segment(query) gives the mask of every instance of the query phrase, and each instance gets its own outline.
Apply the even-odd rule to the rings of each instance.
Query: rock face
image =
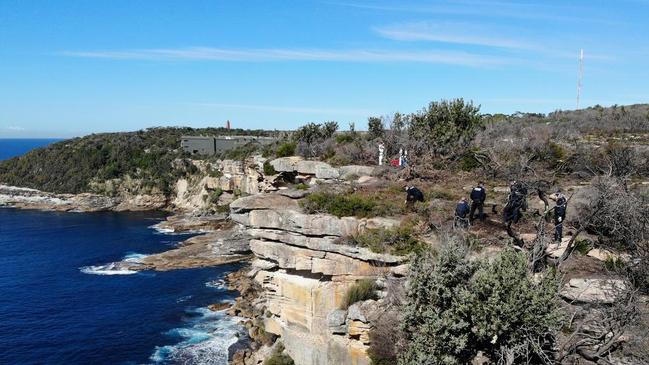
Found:
[[[326,180],[337,179],[346,179],[357,178],[363,176],[373,176],[375,173],[375,168],[371,166],[352,165],[335,168],[325,162],[319,161],[304,160],[302,157],[295,156],[291,157],[284,157],[269,161],[277,172],[288,172],[313,176],[318,179]]]
[[[129,199],[125,199],[118,197],[108,197],[101,195],[86,193],[76,195],[72,194],[55,194],[32,189],[2,185],[0,185],[0,206],[10,206],[19,208],[64,211],[75,211],[90,212],[110,210],[146,210],[164,206],[165,202],[164,197],[143,196],[134,196]]]
[[[560,295],[565,299],[569,301],[584,303],[599,303],[610,304],[614,303],[624,290],[627,289],[627,285],[623,280],[617,279],[597,279],[573,278],[560,290]]]
[[[232,219],[246,227],[246,234],[251,235],[250,248],[256,258],[253,262],[251,274],[263,290],[261,305],[267,309],[262,322],[266,331],[280,336],[289,354],[298,365],[370,364],[366,353],[369,343],[370,320],[367,311],[371,308],[370,304],[353,305],[347,310],[341,308],[347,290],[360,278],[371,278],[390,273],[391,269],[403,264],[407,258],[374,253],[364,248],[347,246],[336,243],[340,237],[361,232],[366,228],[391,227],[400,224],[397,220],[383,218],[361,219],[350,217],[340,218],[324,214],[310,215],[303,213],[295,200],[280,194],[262,194],[236,200],[231,205]],[[291,161],[285,159],[274,168],[290,165]]]
[[[200,174],[187,178],[180,179],[176,182],[175,189],[176,194],[172,203],[177,209],[186,210],[198,210],[206,208],[210,203],[207,199],[211,192],[219,190],[230,195],[223,194],[219,203],[227,203],[226,198],[236,191],[246,194],[257,194],[264,191],[275,190],[271,183],[263,175],[263,165],[266,159],[256,156],[245,161],[223,160],[215,162],[209,162],[198,160],[192,160],[192,164],[198,168]]]

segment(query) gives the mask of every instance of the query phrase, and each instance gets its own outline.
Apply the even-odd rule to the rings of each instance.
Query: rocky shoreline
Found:
[[[167,200],[164,196],[158,195],[134,195],[127,198],[121,197],[109,197],[101,195],[89,193],[73,194],[60,194],[45,192],[34,189],[4,185],[0,184],[0,206],[11,207],[22,209],[32,209],[54,211],[74,212],[125,211],[138,211],[163,210],[167,205]]]

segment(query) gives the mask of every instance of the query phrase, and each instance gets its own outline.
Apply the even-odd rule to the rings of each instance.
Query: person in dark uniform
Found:
[[[406,207],[411,210],[414,206],[415,202],[424,202],[424,194],[417,188],[413,186],[410,186],[406,185],[405,187],[406,195],[407,193],[406,200]]]
[[[566,213],[567,204],[567,200],[564,196],[560,196],[557,200],[554,209],[554,217],[555,229],[554,240],[559,243],[561,242],[562,238],[562,233],[563,223],[565,219]]]
[[[521,212],[527,210],[527,188],[524,183],[517,182],[513,182],[510,186],[511,191],[509,195],[508,200],[503,211],[504,217],[504,222],[509,225],[517,223],[522,216]]]
[[[470,211],[470,207],[468,203],[466,198],[463,197],[456,205],[455,213],[454,226],[456,228],[460,226],[466,229],[470,223],[468,217]]]
[[[472,202],[471,205],[469,217],[470,221],[472,221],[475,219],[474,215],[476,210],[478,210],[478,216],[483,222],[485,218],[484,211],[484,203],[486,199],[486,190],[482,181],[472,190],[470,197]]]

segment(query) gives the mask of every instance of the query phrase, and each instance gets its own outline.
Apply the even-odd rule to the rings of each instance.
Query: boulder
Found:
[[[278,194],[258,194],[237,199],[230,204],[231,213],[239,214],[255,210],[280,209],[284,211],[297,211],[301,210],[297,201],[286,196]]]
[[[279,265],[275,262],[257,258],[251,263],[252,267],[261,270],[270,270],[275,268]]]
[[[343,166],[338,168],[340,175],[340,179],[348,179],[354,177],[359,177],[366,176],[370,177],[374,175],[375,166],[351,165]]]
[[[340,176],[339,170],[327,164],[323,164],[325,165],[320,165],[316,168],[316,172],[315,174],[316,178],[321,179],[338,179]]]
[[[546,253],[549,257],[554,258],[560,258],[565,252],[567,248],[568,244],[571,239],[571,237],[564,237],[561,242],[557,245],[556,243],[551,243],[547,246],[546,251]]]
[[[329,164],[319,161],[304,160],[296,163],[296,170],[299,174],[310,175],[316,175],[317,170],[321,168],[332,168]]]
[[[368,184],[377,181],[377,178],[370,176],[362,176],[358,178],[356,182],[359,184]]]
[[[392,274],[398,277],[403,277],[407,275],[410,269],[410,265],[408,264],[403,264],[393,267],[391,270]]]
[[[293,199],[300,199],[304,197],[309,194],[309,191],[305,189],[281,189],[276,193]]]
[[[303,158],[298,156],[294,156],[290,157],[283,157],[272,160],[270,163],[277,172],[293,172],[297,170],[297,164],[301,161],[303,161]]]
[[[208,305],[208,309],[212,311],[219,311],[224,310],[230,308],[231,304],[226,302],[222,302],[220,303],[216,303]]]
[[[347,331],[346,321],[347,315],[347,311],[339,309],[335,309],[328,313],[327,318],[327,323],[328,327],[332,334],[345,334]]]
[[[600,279],[578,278],[573,278],[562,288],[559,294],[565,299],[572,302],[610,304],[614,303],[624,290],[628,289],[628,285],[624,280],[618,279]]]

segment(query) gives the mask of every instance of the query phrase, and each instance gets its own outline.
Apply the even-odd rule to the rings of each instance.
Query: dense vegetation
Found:
[[[323,190],[308,195],[305,200],[301,202],[304,209],[308,214],[325,213],[334,215],[338,217],[353,216],[364,218],[380,216],[390,216],[401,212],[401,208],[395,206],[386,201],[378,201],[374,198],[351,192],[344,192],[342,193]]]
[[[143,188],[167,193],[179,174],[183,174],[188,166],[173,166],[173,161],[180,157],[186,157],[180,148],[180,136],[185,135],[205,135],[242,134],[265,135],[271,132],[261,131],[246,131],[237,129],[209,128],[200,129],[184,128],[152,128],[134,132],[95,134],[63,141],[29,152],[23,156],[0,162],[0,182],[11,185],[27,187],[59,193],[77,193],[89,191],[91,182],[95,179],[99,181],[123,177],[127,175],[134,179],[142,179]]]
[[[369,353],[374,364],[393,364],[398,361],[399,365],[442,364],[470,364],[479,352],[492,363],[503,363],[506,358],[509,364],[526,363],[541,364],[552,350],[562,319],[556,299],[558,280],[550,271],[537,281],[527,272],[527,255],[509,249],[501,253],[492,261],[471,261],[467,259],[467,249],[461,244],[451,241],[436,256],[430,251],[421,252],[413,261],[405,299],[396,309],[397,319],[389,314],[384,314],[370,334],[372,341]],[[394,330],[397,323],[401,327],[399,332]],[[383,335],[377,335],[377,331],[383,331]],[[386,336],[388,328],[391,335]]]

